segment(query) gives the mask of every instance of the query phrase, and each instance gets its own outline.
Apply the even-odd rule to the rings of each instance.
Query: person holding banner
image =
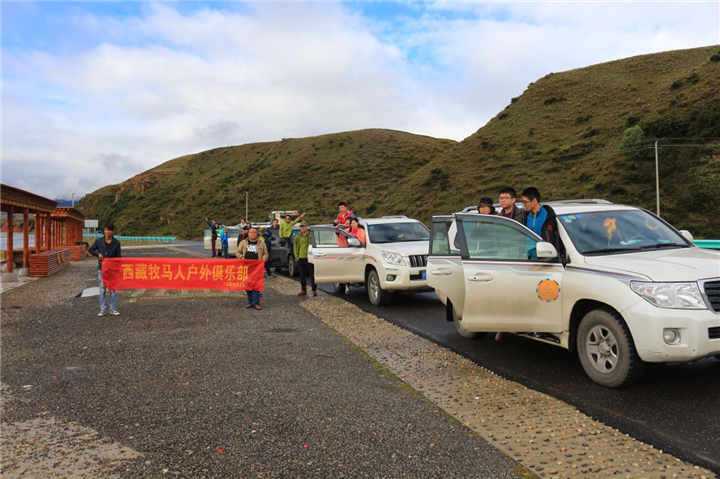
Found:
[[[243,240],[238,247],[236,254],[238,259],[250,260],[267,261],[269,256],[267,248],[264,242],[259,239],[258,235],[258,231],[256,227],[251,227],[248,231],[247,239]],[[260,300],[260,291],[248,290],[247,293],[248,303],[246,308],[254,308],[261,311]]]
[[[106,312],[106,291],[108,290],[105,286],[102,276],[102,261],[106,258],[121,258],[121,246],[119,241],[113,236],[114,228],[114,223],[107,223],[104,227],[104,237],[97,239],[89,249],[89,253],[98,258],[98,271],[99,289],[100,311],[98,316],[105,316]],[[120,314],[116,309],[116,290],[110,290],[109,304],[110,308],[109,314],[116,316]]]

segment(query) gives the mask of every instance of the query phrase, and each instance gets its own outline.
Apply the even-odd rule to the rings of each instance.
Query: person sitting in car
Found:
[[[347,236],[343,234],[338,231],[334,234],[336,234],[337,242],[339,247],[348,247],[347,240]],[[339,230],[343,230],[349,232],[351,228],[351,221],[349,217],[345,219],[344,225],[338,225],[337,228]]]
[[[364,227],[360,225],[359,221],[357,217],[350,217],[350,229],[348,232],[354,236],[359,240],[363,247],[366,246],[366,233]]]

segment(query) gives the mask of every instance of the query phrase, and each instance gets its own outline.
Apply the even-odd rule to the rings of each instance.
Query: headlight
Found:
[[[630,282],[631,289],[653,305],[662,308],[685,309],[708,309],[696,282],[686,283],[661,283],[639,282]]]
[[[396,265],[405,266],[405,262],[400,254],[383,250],[381,254],[383,259],[389,264]]]

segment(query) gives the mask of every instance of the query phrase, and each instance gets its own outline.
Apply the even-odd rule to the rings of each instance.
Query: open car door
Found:
[[[457,214],[458,235],[462,235],[461,245],[465,292],[462,322],[465,329],[472,331],[537,332],[562,333],[562,291],[564,269],[553,246],[548,243],[543,243],[537,235],[523,225],[506,218],[487,215]],[[548,249],[554,253],[555,257],[548,257]]]
[[[320,283],[364,283],[364,255],[365,249],[355,237],[343,231],[332,226],[311,227],[312,241],[311,247],[308,252],[308,261],[314,265],[315,282]]]

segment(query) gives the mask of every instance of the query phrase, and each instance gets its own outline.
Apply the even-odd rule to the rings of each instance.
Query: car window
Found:
[[[687,241],[668,225],[658,218],[643,210],[631,210],[607,211],[562,215],[558,217],[577,250],[582,254],[606,254],[662,248],[668,248],[689,247]]]
[[[463,218],[462,223],[469,259],[526,261],[530,260],[537,261],[533,254],[539,239],[530,232],[516,223],[510,221],[506,222],[486,220],[479,216],[475,218]]]
[[[386,243],[393,243],[417,241],[428,241],[430,238],[430,232],[426,226],[419,222],[403,222],[401,223],[390,223],[369,225],[367,229],[369,237],[371,243],[381,244]]]
[[[455,255],[460,256],[461,253],[459,248],[450,246],[450,236],[449,232],[454,222],[452,219],[441,221],[433,221],[431,233],[430,254],[437,255]]]

